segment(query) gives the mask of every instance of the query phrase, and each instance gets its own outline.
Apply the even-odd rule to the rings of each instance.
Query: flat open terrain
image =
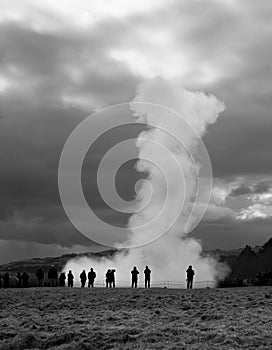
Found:
[[[98,289],[38,288],[0,290],[0,350],[18,349],[163,349],[272,349],[272,287],[250,287],[252,288],[186,290],[164,289],[137,290],[125,289]]]

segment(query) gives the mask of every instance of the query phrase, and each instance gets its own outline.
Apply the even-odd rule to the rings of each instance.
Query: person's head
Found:
[[[135,265],[133,269],[136,270],[137,269]]]
[[[189,265],[189,269],[192,269],[192,265]]]
[[[73,273],[71,272],[73,271],[69,270],[69,274]]]
[[[91,268],[90,271],[93,271],[93,268]]]
[[[148,266],[146,266],[146,269],[148,269]]]

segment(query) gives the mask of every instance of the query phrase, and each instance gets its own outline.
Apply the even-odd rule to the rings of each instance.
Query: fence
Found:
[[[178,281],[155,281],[151,280],[151,288],[159,288],[184,289],[188,286],[186,281],[182,282]],[[213,288],[216,286],[216,282],[212,281],[194,281],[194,288]],[[127,288],[131,287],[131,281],[127,280],[125,281],[116,279],[116,288]],[[36,277],[31,274],[28,283],[28,287],[37,287],[38,285]],[[95,280],[94,287],[106,287],[106,283],[105,280]],[[12,275],[11,274],[9,286],[12,287],[16,287],[16,276]],[[137,288],[144,288],[144,281],[138,281]],[[49,286],[50,282],[45,277],[44,282],[44,286]],[[81,286],[80,282],[76,280],[74,283],[74,287],[79,287]],[[88,285],[88,279],[85,284]],[[67,285],[67,278],[66,280],[66,287]],[[3,286],[3,280],[2,282],[2,288]]]
[[[187,288],[187,282],[171,281],[152,281],[151,279],[151,288],[160,288],[183,289]],[[214,281],[194,281],[194,285],[193,283],[194,288],[212,288],[216,287],[216,282]],[[116,287],[119,288],[127,288],[131,287],[131,282],[129,281],[116,280]],[[95,287],[106,287],[106,283],[105,280],[95,280],[95,284],[94,282]],[[139,281],[137,284],[138,288],[143,288],[145,287],[144,282]],[[80,282],[76,281],[74,284],[75,287],[80,287]],[[88,282],[87,280],[86,285]]]

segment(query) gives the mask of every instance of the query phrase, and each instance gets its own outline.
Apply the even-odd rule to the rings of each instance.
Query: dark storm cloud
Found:
[[[229,195],[229,196],[233,197],[240,196],[248,194],[251,194],[252,192],[252,188],[244,184],[240,185],[234,188]]]
[[[40,33],[24,25],[11,22],[0,23],[0,66],[1,76],[8,81],[8,87],[0,96],[1,107],[0,148],[1,169],[0,176],[0,238],[6,240],[33,241],[42,244],[57,244],[68,247],[75,245],[89,246],[91,242],[79,233],[69,222],[60,203],[57,182],[57,171],[60,154],[66,140],[74,127],[98,106],[130,100],[133,96],[137,78],[132,75],[127,67],[108,57],[105,51],[101,52],[101,46],[105,50],[108,29],[114,31],[113,25],[106,23],[102,31],[93,31],[92,35],[70,31],[65,33]],[[116,221],[115,215],[108,213],[109,221]]]
[[[250,246],[263,245],[271,236],[271,230],[272,218],[266,219],[258,219],[247,221],[237,221],[223,220],[220,222],[202,222],[191,234],[202,241],[206,250],[214,249],[218,248],[223,249],[232,249],[245,246],[247,244],[252,245]]]
[[[229,195],[231,197],[237,197],[245,195],[247,195],[262,194],[267,193],[271,190],[272,186],[272,182],[270,181],[261,181],[252,185],[242,184],[241,184],[237,186],[232,189]]]
[[[27,99],[27,103],[31,105],[52,103],[59,106],[62,102],[62,98],[73,99],[79,98],[78,107],[81,103],[80,99],[89,98],[89,112],[95,107],[128,100],[133,96],[135,85],[137,81],[128,68],[110,58],[107,54],[107,47],[106,42],[107,30],[114,32],[114,28],[105,27],[102,32],[94,30],[92,35],[69,32],[52,34],[48,33],[40,33],[23,25],[11,23],[1,23],[0,28],[0,38],[1,52],[0,61],[1,75],[8,80],[11,86],[7,91],[8,96],[2,96],[9,101],[13,97]]]
[[[272,183],[271,181],[267,182],[269,181],[262,181],[260,182],[255,185],[254,184],[253,192],[256,194],[261,194],[266,193],[270,191],[272,187]]]
[[[81,17],[75,22],[76,12],[64,5],[59,14],[49,7],[54,3],[19,2],[14,7],[8,0],[3,6],[0,16],[0,181],[0,237],[7,242],[23,241],[49,245],[50,243],[70,247],[74,245],[87,246],[90,242],[74,229],[68,221],[60,203],[57,185],[57,167],[62,148],[67,138],[76,125],[95,109],[114,103],[130,101],[140,80],[156,75],[168,75],[183,82],[184,87],[213,93],[226,103],[226,110],[215,125],[210,126],[205,140],[212,162],[214,175],[220,179],[234,179],[240,175],[264,177],[272,171],[271,152],[272,145],[271,90],[272,70],[271,27],[272,9],[270,1],[242,0],[238,2],[228,0],[220,2],[211,1],[175,1],[151,11],[131,12],[129,18],[100,14],[89,27],[82,25]],[[200,226],[206,244],[216,242],[228,245],[230,241],[236,246],[243,240],[247,241],[246,229],[250,237],[258,239],[258,224],[261,241],[269,222],[237,223],[229,218]],[[86,160],[85,177],[89,176],[86,191],[99,213],[114,223],[124,224],[124,217],[120,218],[114,212],[106,211],[103,203],[95,191],[95,174],[91,170],[105,149],[101,146],[91,158]],[[135,195],[133,185],[138,178],[130,165],[119,174],[118,191],[127,200]],[[265,193],[271,184],[260,181],[250,189],[255,193]],[[236,186],[231,196],[244,195],[248,188]],[[5,17],[5,6],[15,12],[15,17]]]

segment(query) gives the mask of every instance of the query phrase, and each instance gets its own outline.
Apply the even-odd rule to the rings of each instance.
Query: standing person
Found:
[[[85,270],[84,269],[80,275],[81,285],[82,289],[83,287],[84,289],[85,285],[87,278]]]
[[[44,272],[41,267],[39,267],[36,273],[38,287],[43,287],[44,283]]]
[[[5,288],[9,288],[9,283],[10,279],[9,274],[10,273],[6,272],[3,277],[4,287]]]
[[[20,273],[21,272],[18,272],[16,278],[16,286],[17,288],[21,288],[22,286],[22,282],[21,284],[22,277]]]
[[[187,289],[192,289],[193,287],[193,279],[195,274],[194,270],[193,270],[191,265],[190,264],[186,272],[187,274]]]
[[[91,268],[88,274],[88,289],[91,285],[91,287],[94,287],[94,281],[96,277],[96,274],[93,270],[93,268]]]
[[[23,288],[27,288],[28,286],[29,274],[28,276],[27,272],[23,272],[22,277],[21,275]]]
[[[106,288],[111,287],[111,281],[110,283],[111,277],[111,271],[109,268],[106,273]]]
[[[65,283],[66,277],[65,272],[62,272],[59,277],[59,286],[61,287],[65,287]]]
[[[73,287],[73,283],[74,277],[71,270],[70,269],[67,278],[68,276],[68,287],[72,287],[71,288]]]
[[[132,279],[132,283],[131,287],[133,288],[133,287],[137,288],[138,275],[139,273],[135,265],[132,271],[131,270]]]
[[[58,277],[58,273],[54,266],[55,265],[51,265],[51,267],[48,272],[48,278],[50,282],[50,286],[53,287],[57,286]]]
[[[150,288],[150,287],[151,271],[147,265],[144,271],[145,279],[145,288]]]
[[[111,269],[110,278],[110,280],[112,284],[113,288],[115,288],[115,274],[116,270],[115,269]]]

